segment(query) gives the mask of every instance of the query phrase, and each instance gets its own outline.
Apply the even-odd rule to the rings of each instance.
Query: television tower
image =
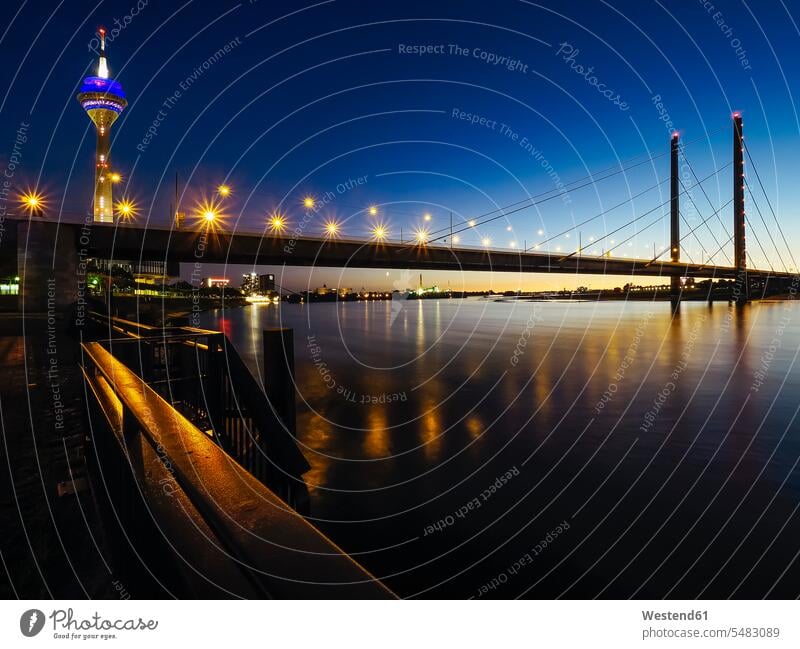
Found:
[[[110,130],[114,122],[127,105],[123,89],[118,82],[110,78],[105,51],[105,29],[101,27],[98,31],[100,42],[100,48],[97,75],[85,78],[77,99],[96,127],[97,137],[96,141],[95,184],[93,207],[94,222],[114,222],[112,188],[112,174],[110,166]]]

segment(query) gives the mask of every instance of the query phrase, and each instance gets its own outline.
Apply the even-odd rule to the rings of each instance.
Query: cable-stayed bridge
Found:
[[[34,218],[17,222],[18,273],[26,284],[40,285],[50,271],[67,276],[80,272],[81,263],[87,258],[141,262],[162,262],[174,269],[180,264],[238,264],[466,271],[488,271],[514,273],[569,273],[670,278],[673,295],[680,296],[681,277],[735,279],[735,299],[741,303],[771,288],[771,292],[786,290],[798,281],[798,268],[784,232],[744,140],[741,114],[733,113],[733,159],[702,178],[695,173],[677,133],[670,138],[670,176],[645,190],[630,192],[628,198],[526,248],[512,250],[458,245],[458,233],[480,227],[585,187],[593,185],[664,156],[668,152],[652,155],[594,173],[561,187],[494,210],[457,227],[442,228],[407,241],[389,241],[386,234],[358,240],[346,239],[334,233],[320,237],[287,234],[282,226],[260,232],[226,232],[223,226],[210,220],[191,230],[147,227],[131,221],[113,224],[81,223],[58,223]],[[669,199],[569,252],[548,251],[546,246],[558,237],[580,229],[670,181]],[[616,251],[634,238],[669,217],[670,247],[654,251],[650,259],[624,257]],[[715,207],[703,184],[728,170],[732,178],[732,198]],[[748,231],[769,268],[756,268],[748,251]],[[684,197],[701,216],[700,223],[691,227],[680,208]],[[745,174],[746,157],[767,207],[763,211]],[[703,261],[692,259],[687,250],[689,241],[697,241],[703,251]],[[759,239],[750,221],[756,215],[767,232],[767,241]],[[691,194],[698,189],[709,205],[705,217]],[[679,175],[680,156],[691,171],[692,181],[687,183]],[[733,221],[727,228],[719,213],[732,205]],[[721,225],[730,235],[719,238],[710,225]],[[709,232],[714,246],[707,249],[699,235]],[[745,195],[755,208],[755,215],[745,212]],[[733,256],[728,255],[732,243]]]

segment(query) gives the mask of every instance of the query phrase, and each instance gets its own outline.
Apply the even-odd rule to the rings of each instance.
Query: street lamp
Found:
[[[44,200],[41,194],[39,194],[34,191],[30,191],[20,195],[20,201],[28,213],[32,215],[39,213],[43,210],[44,204]]]
[[[338,223],[334,220],[330,220],[325,223],[325,230],[326,234],[329,238],[333,238],[337,236],[339,232],[340,227]]]
[[[120,217],[127,220],[132,218],[135,216],[136,210],[135,206],[133,202],[126,199],[123,199],[117,203],[117,212]]]
[[[383,224],[378,223],[374,226],[372,230],[372,236],[375,241],[381,242],[386,240],[388,236],[388,231],[387,227]]]
[[[269,223],[270,231],[280,233],[285,229],[286,225],[286,220],[282,215],[278,214],[274,214],[270,219]]]
[[[228,197],[231,193],[231,187],[225,184],[221,184],[217,189],[219,196],[224,197]]]

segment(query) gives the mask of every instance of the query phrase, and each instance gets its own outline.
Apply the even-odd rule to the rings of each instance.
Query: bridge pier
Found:
[[[43,313],[51,311],[62,313],[69,310],[79,301],[79,252],[76,238],[71,228],[59,227],[58,223],[30,219],[17,222],[17,273],[20,279],[19,310],[29,313]]]

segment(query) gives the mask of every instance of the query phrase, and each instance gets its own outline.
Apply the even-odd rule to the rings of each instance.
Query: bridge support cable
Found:
[[[783,267],[784,271],[789,272],[788,267],[784,260],[768,226],[756,199],[748,183],[746,183],[746,189],[765,229],[775,251]],[[758,241],[758,238],[752,225],[749,218],[747,218],[747,222],[750,226]],[[769,259],[764,251],[762,246],[762,252],[769,263]]]
[[[572,183],[584,181],[588,178],[592,179],[575,187],[569,187],[569,184],[561,188],[556,188],[536,194],[525,199],[491,210],[471,219],[475,222],[475,226],[468,226],[452,231],[453,234],[481,226],[528,208],[537,206],[571,192],[590,186],[629,170],[647,163],[650,159],[644,161],[599,178],[590,175]],[[449,226],[432,231],[429,241],[435,241],[450,236],[451,231]],[[665,181],[663,181],[653,186],[650,190],[654,189]]]
[[[700,238],[694,233],[694,237],[701,250],[704,255],[708,255],[708,251],[705,247]],[[694,262],[687,247],[680,244],[680,238],[678,241],[678,245],[689,258],[691,263],[695,263]],[[683,223],[686,225],[687,229],[691,229],[691,225],[685,217],[681,211],[680,215]]]
[[[518,212],[543,203],[561,195],[560,193],[513,209],[501,208],[507,210],[502,213],[482,221],[478,221],[481,217],[474,219],[476,225],[467,225],[453,230],[451,234],[458,234],[492,222]],[[657,188],[667,180],[665,179],[612,207],[607,209],[600,213],[536,245],[539,245],[558,237],[598,218],[609,212],[614,210]],[[446,233],[438,236],[428,237],[427,242],[433,242],[451,236],[450,227],[436,231],[446,230]],[[526,252],[533,248],[526,248]]]
[[[685,239],[694,234],[694,232],[705,224],[710,219],[716,216],[721,211],[728,207],[733,201],[732,199],[720,207],[711,215],[707,217],[699,224],[682,237],[679,242],[683,242]],[[661,256],[670,251],[670,248],[665,248],[648,263],[652,264]],[[719,253],[723,249],[725,245],[731,241],[731,237],[716,251],[712,257]]]
[[[722,228],[723,232],[727,232],[727,228],[721,217],[715,207],[704,187],[700,186],[702,192],[712,211],[716,212],[717,220]],[[693,176],[697,181],[697,175],[684,151],[683,152],[683,158]],[[702,218],[702,214],[691,195],[687,193],[687,196],[700,217]],[[708,229],[716,245],[721,245],[709,224]],[[732,267],[734,265],[727,252],[724,253],[726,260]]]
[[[703,219],[701,225],[705,224],[708,231],[714,240],[715,245],[719,246],[720,243],[716,235],[708,222],[709,219],[704,219],[702,213],[687,191],[687,197],[701,219]],[[719,211],[714,209],[712,204],[712,209],[713,211],[712,218],[715,214],[721,225],[723,223],[719,215]],[[733,267],[733,263],[728,254],[723,250],[726,261]],[[695,238],[700,246],[704,248],[698,236],[695,234]],[[688,221],[686,226],[690,227]],[[680,186],[683,186],[682,181]]]
[[[697,180],[697,175],[691,163],[686,155],[684,150],[682,154],[684,160],[687,164],[693,177]],[[716,209],[708,194],[702,185],[700,188],[702,192],[712,211]],[[726,225],[718,215],[717,219],[722,227],[723,231],[727,232],[727,227]],[[692,201],[695,206],[696,208],[696,204]]]
[[[761,242],[749,218],[745,216],[746,224],[750,229],[751,234],[756,238],[756,242],[770,269],[774,274],[775,270],[761,243]],[[752,268],[756,268],[756,265],[750,253],[748,251],[748,258],[750,262]],[[784,270],[786,270],[785,265],[784,266]],[[782,258],[781,261],[783,263]]]
[[[623,240],[607,250],[606,253],[610,253],[633,239],[637,236],[646,231],[650,228],[662,221],[665,215],[664,213],[644,227],[639,230],[632,235]],[[690,256],[690,263],[694,263]]]
[[[742,140],[743,147],[745,151],[756,176],[757,181],[766,200],[771,213],[784,243],[786,247],[795,269],[798,270],[798,265],[794,257],[785,235],[783,229],[777,216],[762,182],[753,158],[744,142]]]
[[[775,243],[771,233],[767,226],[760,209],[750,188],[748,183],[745,182],[747,190],[751,197],[756,208],[781,262],[787,273],[788,269]],[[772,272],[776,272],[749,218],[745,214],[745,220],[756,240],[756,242]],[[683,157],[695,179],[698,177],[684,151]],[[701,191],[709,204],[713,211],[714,207],[704,187],[701,186]],[[699,214],[702,218],[702,214],[690,194],[686,193],[688,198]],[[709,225],[708,229],[716,244],[720,245],[719,241]],[[730,265],[734,265],[727,253],[728,252],[724,252],[726,260]],[[719,211],[717,211],[717,219],[725,230],[724,223],[719,215]],[[752,257],[748,252],[748,257],[752,266],[755,267]],[[700,244],[706,254],[704,247]]]
[[[671,199],[669,199],[638,216],[608,233],[602,237],[596,239],[585,247],[591,247],[633,224],[657,210],[662,208],[671,203]],[[704,182],[723,171],[733,163],[728,163],[710,174],[701,180],[698,184]],[[578,251],[576,250],[560,258],[564,260],[576,255]],[[685,193],[697,185],[693,185],[679,193],[680,194]],[[548,241],[553,239],[551,237]],[[659,256],[664,253],[662,252]]]
[[[712,256],[711,258],[712,258],[717,255],[720,251],[732,241],[734,237],[731,235],[717,250]],[[707,262],[702,264],[700,265],[702,266],[707,266],[710,264]]]
[[[615,165],[606,168],[598,172],[589,174],[583,177],[570,182],[560,188],[554,188],[490,211],[473,218],[477,225],[454,230],[453,233],[457,233],[483,225],[530,207],[549,201],[562,195],[587,187],[635,168],[649,163],[666,155],[666,152],[654,153],[648,151],[618,164],[624,165],[648,154],[647,158],[638,162],[619,168]],[[428,241],[436,241],[450,235],[450,227],[444,227],[433,231]],[[704,135],[682,144],[683,148],[699,141],[706,140],[724,127],[720,127]],[[575,224],[568,232],[580,227],[581,224]],[[652,187],[651,190],[666,182],[662,181]],[[598,178],[599,174],[606,174]]]
[[[587,224],[629,203],[665,183],[667,179],[665,179],[656,184],[603,211],[575,225],[539,242],[532,247],[524,249],[526,253],[531,250],[536,246],[540,246],[573,231],[577,228]],[[661,207],[667,203],[665,202],[657,207]]]

